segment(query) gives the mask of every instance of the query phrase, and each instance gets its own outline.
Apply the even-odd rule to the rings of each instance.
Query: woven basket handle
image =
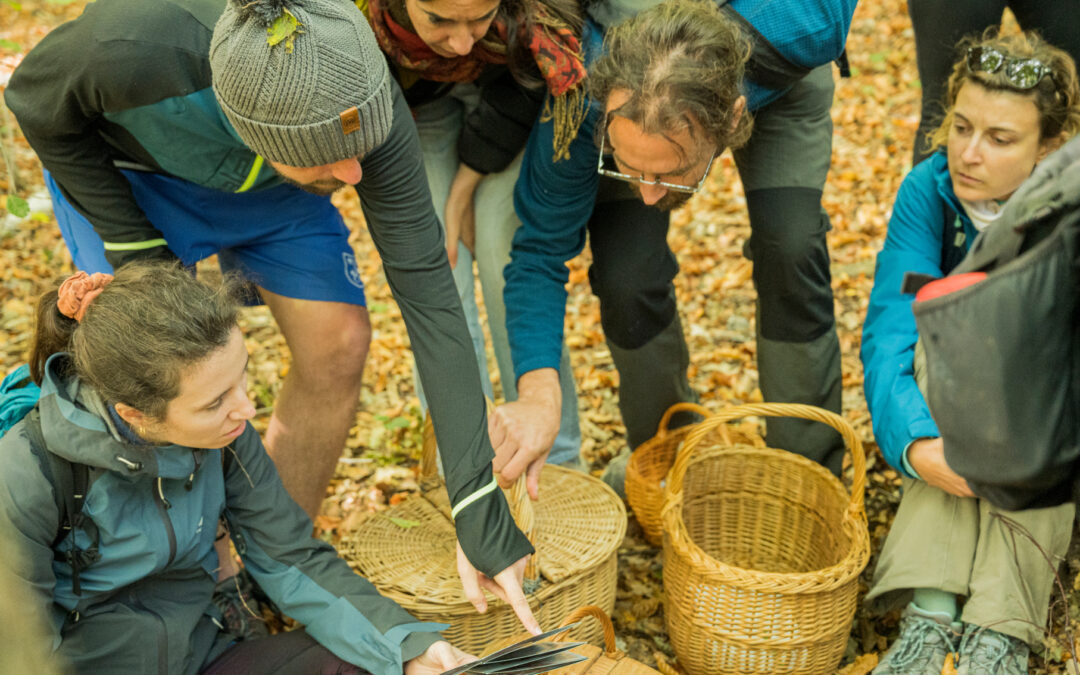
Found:
[[[659,423],[657,430],[656,437],[662,439],[670,432],[669,426],[671,418],[676,414],[682,412],[693,412],[707,419],[712,413],[706,408],[696,403],[690,402],[680,402],[674,404],[665,411]]]
[[[585,605],[567,615],[559,626],[561,628],[577,622],[587,617],[592,617],[600,623],[603,631],[605,656],[612,659],[617,659],[622,655],[616,646],[616,637],[612,621],[606,612],[600,607],[593,605]],[[557,641],[563,641],[567,639],[567,633],[563,632],[552,640]]]
[[[534,552],[530,557],[524,573],[525,582],[538,582],[540,574],[539,569],[537,539],[538,535],[534,509],[526,487],[526,475],[523,473],[511,488],[504,490],[513,517],[518,527],[526,536],[534,548]],[[437,443],[430,414],[426,414],[424,419],[420,475],[421,490],[425,492],[435,489],[443,483],[438,474]],[[487,405],[488,414],[492,413],[493,405],[489,399]],[[526,585],[539,585],[535,583]]]
[[[854,471],[850,499],[849,509],[857,513],[862,513],[864,509],[864,496],[866,481],[866,462],[864,449],[852,426],[845,419],[834,413],[817,407],[803,404],[775,403],[762,403],[734,406],[709,417],[695,427],[687,436],[669,473],[667,486],[670,494],[679,494],[682,490],[684,477],[695,448],[710,431],[735,419],[747,416],[782,417],[793,417],[816,421],[829,425],[841,435],[852,457]]]

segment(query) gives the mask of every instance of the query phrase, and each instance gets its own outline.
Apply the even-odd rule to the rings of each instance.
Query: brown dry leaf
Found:
[[[878,664],[879,659],[876,653],[860,655],[854,662],[838,671],[837,675],[866,675],[872,671]]]

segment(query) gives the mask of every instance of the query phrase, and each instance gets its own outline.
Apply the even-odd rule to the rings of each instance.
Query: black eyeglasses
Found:
[[[968,69],[973,72],[996,73],[1004,67],[1004,72],[1008,83],[1020,90],[1026,90],[1034,88],[1043,78],[1049,76],[1053,79],[1051,69],[1036,58],[1022,58],[1010,56],[994,48],[978,46],[967,49],[966,60]]]
[[[605,131],[601,139],[601,145],[597,168],[597,174],[629,182],[650,186],[659,186],[676,192],[689,193],[696,193],[705,183],[716,155],[715,149],[710,157],[704,173],[695,185],[672,183],[659,180],[647,180],[640,176],[635,176],[621,172],[615,163],[613,155],[607,151],[607,135]]]

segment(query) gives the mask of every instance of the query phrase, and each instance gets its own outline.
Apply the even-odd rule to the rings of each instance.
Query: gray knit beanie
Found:
[[[229,0],[216,25],[209,50],[214,92],[221,108],[247,146],[266,159],[289,166],[306,167],[325,165],[365,154],[385,140],[393,121],[389,69],[364,14],[351,2],[347,0]],[[295,26],[295,30],[274,31],[281,40],[271,46],[271,27],[278,18],[280,25]]]

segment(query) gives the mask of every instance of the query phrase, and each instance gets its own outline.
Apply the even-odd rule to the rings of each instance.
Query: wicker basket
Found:
[[[554,637],[551,641],[579,640],[586,634],[594,634],[597,626],[602,630],[603,640],[603,649],[595,645],[596,639],[590,640],[590,644],[582,645],[573,649],[574,653],[587,657],[585,661],[553,671],[548,675],[661,675],[662,671],[655,670],[629,657],[617,648],[614,627],[608,613],[596,606],[584,606],[565,616],[559,626],[563,627],[590,618],[595,619],[596,627],[590,622]],[[522,633],[512,638],[495,642],[485,649],[484,656],[512,644],[518,640],[526,638],[527,634]]]
[[[702,422],[687,437],[671,471],[663,510],[665,622],[680,665],[692,675],[801,673],[816,674],[833,673],[844,652],[856,606],[857,580],[869,557],[869,540],[864,509],[865,461],[862,446],[850,425],[833,413],[809,406],[790,404],[755,404],[731,408]],[[714,428],[747,415],[797,417],[824,422],[839,431],[853,456],[854,477],[850,497],[839,480],[823,467],[803,457],[781,450],[745,446],[702,448],[700,444]]]
[[[372,517],[344,536],[340,547],[343,557],[384,595],[394,600],[422,621],[446,622],[452,626],[442,634],[453,644],[469,653],[479,653],[492,642],[519,633],[522,627],[511,607],[488,593],[488,612],[480,615],[464,596],[456,566],[456,538],[446,489],[437,473],[434,436],[429,431],[425,436],[420,493]],[[595,604],[610,612],[614,607],[616,585],[617,549],[625,534],[626,514],[621,499],[601,481],[586,474],[547,464],[540,475],[540,501],[531,503],[524,486],[524,476],[506,493],[516,520],[537,549],[526,572],[525,588],[532,609],[541,626],[553,626],[576,607]],[[600,639],[600,627],[595,627],[590,637]]]
[[[663,538],[663,525],[661,514],[664,497],[665,480],[683,440],[698,424],[691,424],[669,430],[670,417],[680,412],[694,412],[706,419],[711,415],[710,411],[696,403],[677,403],[669,408],[662,417],[656,435],[635,449],[626,464],[625,487],[627,499],[648,541],[655,546],[661,546]],[[725,424],[715,428],[716,441],[728,446],[735,444],[747,443],[764,448],[764,440],[759,436],[738,431]]]

